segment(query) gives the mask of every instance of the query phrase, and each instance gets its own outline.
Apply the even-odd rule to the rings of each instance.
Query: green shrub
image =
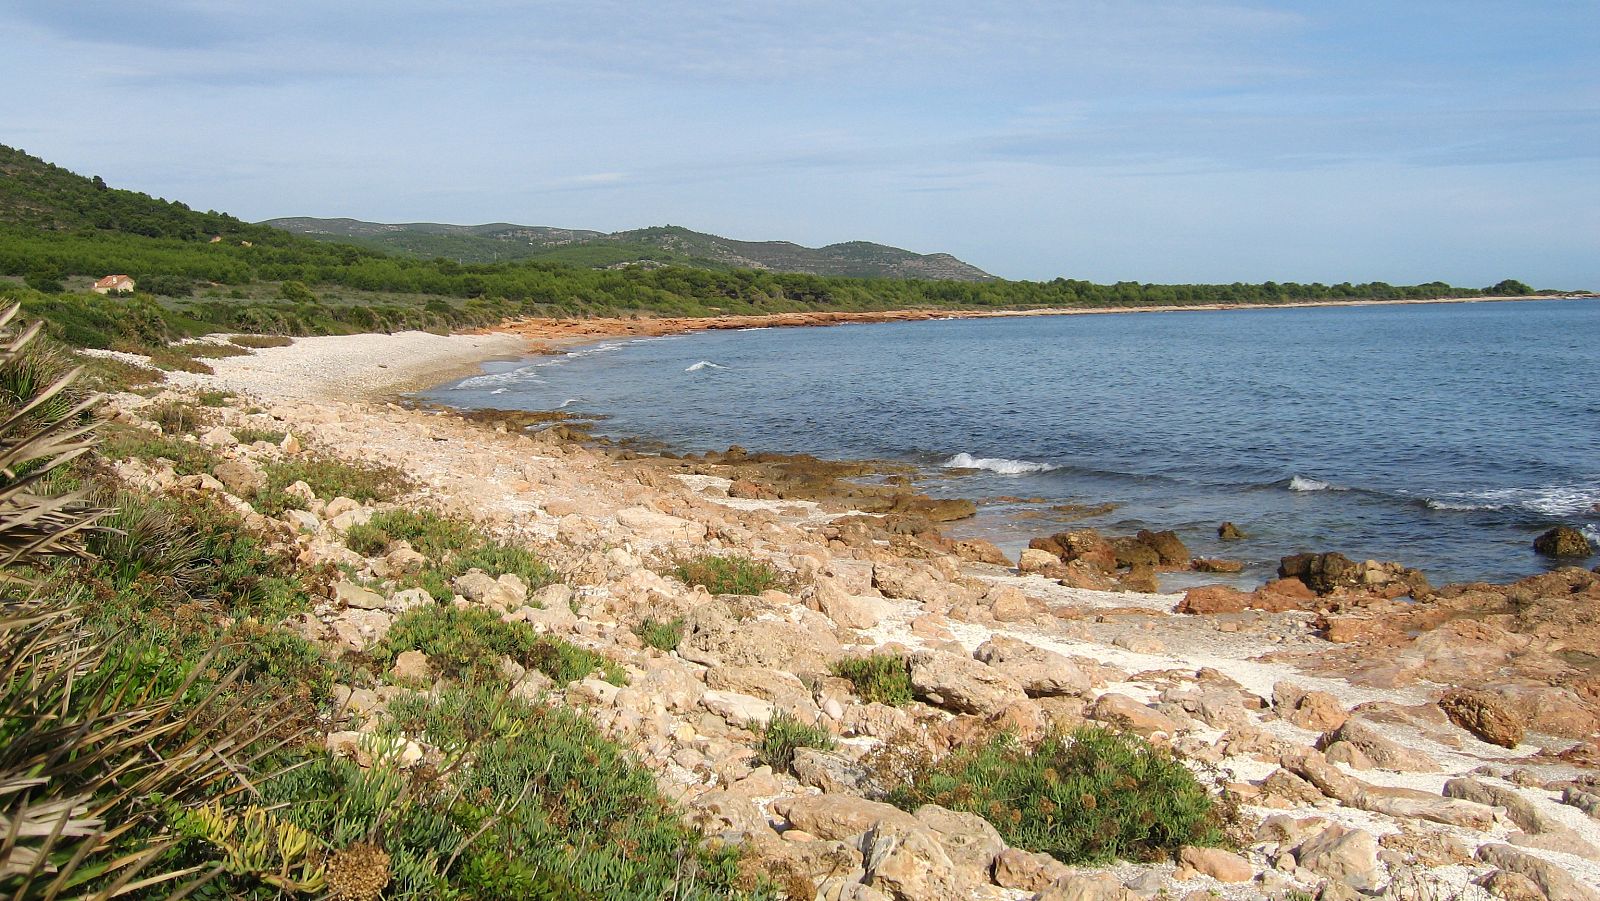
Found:
[[[352,761],[321,757],[262,786],[262,805],[338,849],[373,840],[389,855],[389,882],[381,897],[392,901],[468,901],[472,899],[531,899],[535,901],[576,901],[744,898],[736,851],[706,847],[700,834],[683,822],[681,811],[661,795],[651,774],[578,712],[523,703],[490,686],[464,686],[447,689],[436,699],[414,694],[389,705],[388,735],[422,736],[445,751],[444,778],[416,778],[383,764],[364,770]]]
[[[730,555],[704,555],[678,561],[671,574],[688,586],[704,586],[712,595],[757,595],[768,589],[784,589],[792,586],[785,576],[769,564],[743,556]]]
[[[804,723],[786,713],[779,712],[768,721],[762,730],[761,741],[757,749],[757,758],[762,764],[770,766],[776,771],[788,771],[792,768],[796,750],[800,748],[832,749],[834,745],[833,737],[827,730]]]
[[[904,706],[913,700],[908,664],[906,658],[899,655],[876,654],[863,657],[845,658],[837,661],[831,666],[832,674],[850,680],[857,695],[866,703],[878,702],[892,706]]]
[[[263,429],[251,427],[243,427],[233,430],[234,437],[242,444],[253,444],[259,441],[264,441],[276,445],[281,443],[286,438],[286,433],[279,430]]]
[[[537,669],[561,686],[600,670],[606,680],[618,685],[626,684],[625,674],[613,660],[553,637],[538,634],[527,623],[502,621],[498,614],[484,608],[459,608],[446,604],[418,607],[399,616],[372,655],[375,663],[386,668],[402,652],[415,649],[427,655],[433,670],[462,682],[489,682],[501,679],[500,660],[506,656],[528,669]]]
[[[911,783],[892,792],[889,800],[908,811],[928,802],[988,818],[1010,846],[1050,854],[1068,865],[1101,864],[1118,859],[1151,859],[1175,852],[1183,845],[1224,845],[1224,817],[1218,804],[1188,768],[1170,753],[1137,737],[1097,727],[1083,727],[1069,734],[1052,734],[1031,751],[1003,733],[981,746],[960,749],[916,774]]]
[[[556,574],[531,551],[497,541],[470,524],[441,516],[425,509],[413,510],[400,509],[375,513],[367,524],[351,528],[346,534],[346,546],[365,556],[382,554],[393,541],[405,540],[430,561],[428,568],[408,580],[411,585],[426,588],[437,600],[446,601],[453,595],[448,586],[449,581],[475,567],[496,576],[508,573],[518,576],[533,590],[555,582]]]
[[[680,616],[667,621],[659,621],[649,617],[634,627],[634,631],[646,645],[665,651],[672,651],[681,643],[685,626],[684,618]]]
[[[196,402],[205,407],[214,408],[226,406],[229,400],[235,397],[233,392],[218,390],[206,389],[196,392]]]

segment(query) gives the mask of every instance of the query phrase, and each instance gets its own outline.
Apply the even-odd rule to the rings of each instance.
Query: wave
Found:
[[[504,372],[490,373],[465,379],[453,386],[451,390],[473,390],[510,387],[538,380],[536,370],[540,364],[532,364],[518,367]]]
[[[1501,489],[1473,492],[1452,492],[1423,498],[1422,502],[1427,508],[1444,511],[1517,511],[1549,516],[1568,516],[1594,513],[1600,501],[1600,486],[1551,486]]]
[[[1005,475],[1013,475],[1051,471],[1058,468],[1049,464],[1000,458],[978,458],[966,453],[958,453],[944,462],[943,467],[957,469],[978,469]]]
[[[1339,491],[1344,491],[1345,489],[1322,480],[1298,475],[1293,475],[1284,485],[1288,490],[1298,492]]]
[[[581,398],[574,397],[572,398],[568,398],[561,403],[556,409],[564,409],[578,402]]]
[[[684,370],[686,372],[694,372],[706,369],[713,369],[720,370],[727,369],[727,367],[710,361],[702,360],[691,365]]]

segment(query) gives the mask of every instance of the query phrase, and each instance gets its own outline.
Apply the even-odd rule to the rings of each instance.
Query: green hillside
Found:
[[[382,251],[420,257],[446,257],[462,262],[491,262],[511,260],[537,260],[583,266],[623,266],[633,264],[682,265],[712,269],[748,269],[860,278],[917,278],[933,280],[985,281],[994,277],[947,254],[922,254],[862,240],[812,248],[785,241],[752,242],[741,241],[670,225],[612,233],[503,223],[468,226],[428,223],[385,224],[349,219],[320,219],[299,217],[268,220],[265,224],[319,240],[348,242]]]

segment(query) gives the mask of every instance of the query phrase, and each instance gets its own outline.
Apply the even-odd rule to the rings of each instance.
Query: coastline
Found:
[[[1374,878],[1422,879],[1453,898],[1491,870],[1474,858],[1481,848],[1507,848],[1588,882],[1600,881],[1600,861],[1562,849],[1600,847],[1600,824],[1558,800],[1560,784],[1586,777],[1586,736],[1600,730],[1600,707],[1540,667],[1551,653],[1594,644],[1564,622],[1556,639],[1529,612],[1570,617],[1577,570],[1516,588],[1517,623],[1498,612],[1508,593],[1480,589],[1415,602],[1359,590],[1320,594],[1304,585],[1248,595],[1219,589],[1171,594],[1075,588],[1053,553],[1016,562],[897,529],[880,513],[771,493],[734,459],[634,459],[623,450],[588,446],[555,426],[535,431],[385,403],[384,394],[529,347],[522,335],[442,336],[411,333],[308,340],[214,363],[217,374],[174,377],[187,389],[223,389],[240,393],[215,412],[221,429],[286,432],[295,445],[236,444],[205,433],[231,464],[258,466],[304,454],[403,468],[418,489],[399,503],[459,516],[538,554],[561,574],[571,602],[493,612],[600,653],[625,668],[630,686],[620,691],[594,678],[549,687],[540,702],[572,707],[632,748],[666,793],[718,832],[738,831],[751,854],[773,867],[870,825],[817,835],[826,821],[805,819],[805,805],[865,805],[864,788],[798,767],[797,773],[756,765],[762,732],[750,724],[782,709],[839,737],[834,757],[851,766],[905,730],[946,751],[1004,727],[1028,735],[1095,722],[1130,730],[1219,770],[1232,800],[1256,821],[1286,815],[1297,830],[1338,826],[1369,836]],[[366,557],[345,545],[343,530],[381,506],[318,497],[306,517],[246,515],[310,566],[333,564],[380,596],[392,593],[388,556]],[[909,710],[864,702],[827,670],[830,661],[870,653],[907,655],[923,684]],[[717,596],[673,578],[673,561],[705,554],[744,556],[782,573],[788,583],[758,596]],[[1519,795],[1570,840],[1555,849],[1518,843],[1492,809],[1447,795],[1447,780],[1487,781]],[[1440,693],[1453,685],[1505,699],[1529,733],[1514,749],[1488,744],[1441,714]],[[1239,846],[1248,884],[1220,889],[1232,901],[1253,897],[1257,887],[1312,892],[1325,880],[1312,869],[1276,866],[1278,841],[1249,837]],[[335,595],[298,628],[359,655],[365,629],[387,628],[388,616]],[[1222,885],[1194,869],[1144,863],[1097,871],[1156,882],[1174,898]],[[169,472],[133,461],[117,471],[157,490],[213,492],[236,510],[251,506],[215,480],[180,484]],[[682,617],[689,625],[675,649],[644,646],[635,627]],[[183,393],[113,400],[132,420]],[[1034,895],[998,885],[986,897],[1022,900]],[[1040,690],[1040,666],[1061,682]]]
[[[507,320],[478,334],[510,333],[534,340],[584,340],[617,337],[654,337],[703,331],[763,328],[816,327],[877,323],[1044,316],[1107,315],[1131,313],[1194,312],[1417,305],[1598,299],[1597,293],[1553,296],[1501,296],[1404,299],[1297,301],[1275,304],[1222,304],[1172,305],[1105,308],[1054,308],[999,310],[920,309],[872,311],[830,311],[721,315],[706,317],[598,317],[582,319],[557,319],[534,317]]]

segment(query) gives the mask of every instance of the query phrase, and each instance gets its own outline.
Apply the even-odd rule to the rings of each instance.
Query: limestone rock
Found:
[[[353,608],[368,610],[375,610],[384,609],[387,605],[385,598],[373,591],[346,580],[335,583],[334,590],[335,600],[343,606]]]
[[[707,531],[705,525],[638,506],[617,511],[616,519],[619,524],[643,538],[662,541],[678,541],[696,543],[704,539]]]
[[[935,651],[916,654],[910,658],[910,680],[915,694],[932,704],[959,712],[985,715],[997,713],[1013,703],[1027,699],[1022,687],[1017,681],[997,670],[970,658],[949,653]]]
[[[1438,703],[1451,722],[1486,742],[1508,748],[1515,748],[1524,738],[1524,727],[1521,717],[1498,695],[1491,692],[1458,688],[1446,692]]]
[[[1253,879],[1255,874],[1254,867],[1241,856],[1218,848],[1204,848],[1193,846],[1184,846],[1179,852],[1179,863],[1193,870],[1221,882],[1232,883],[1247,882]]]
[[[1036,894],[1031,901],[1140,901],[1139,897],[1124,887],[1113,875],[1106,873],[1071,872]]]
[[[1525,876],[1533,882],[1550,901],[1600,901],[1600,891],[1584,885],[1557,865],[1529,853],[1505,844],[1491,843],[1478,848],[1478,859],[1497,868]]]
[[[975,658],[1018,682],[1029,696],[1080,695],[1090,690],[1092,683],[1090,675],[1065,656],[1008,636],[994,635],[977,648]]]
[[[1350,718],[1329,735],[1329,743],[1340,741],[1348,742],[1360,750],[1378,767],[1405,772],[1437,772],[1440,768],[1439,764],[1425,753],[1407,748],[1384,736],[1371,724],[1359,718]]]
[[[1344,882],[1361,891],[1377,890],[1382,881],[1383,875],[1377,858],[1378,846],[1376,839],[1368,832],[1332,824],[1321,832],[1302,843],[1294,852],[1299,865],[1326,877]]]
[[[811,692],[797,676],[789,672],[755,667],[720,666],[710,668],[705,675],[705,685],[711,689],[748,695],[767,701],[777,710],[785,712],[799,721],[809,724],[816,722],[820,715],[820,710],[813,699]]]
[[[1072,870],[1048,854],[1024,851],[1020,849],[1006,848],[997,855],[993,867],[993,882],[1003,887],[1035,892],[1043,890],[1060,879],[1071,874]]]
[[[912,815],[934,834],[956,868],[964,873],[967,881],[975,884],[987,882],[995,859],[1006,846],[996,829],[984,818],[975,814],[954,811],[932,804],[924,804],[915,811]]]
[[[432,681],[432,672],[427,655],[420,651],[414,650],[410,650],[399,653],[396,658],[389,674],[398,681],[405,682],[418,682],[424,683]]]
[[[869,776],[868,771],[860,765],[839,754],[812,748],[797,748],[791,768],[797,780],[802,784],[817,788],[826,793],[858,793]]]
[[[1179,726],[1173,719],[1125,695],[1107,692],[1097,699],[1090,711],[1091,718],[1122,728],[1148,739],[1157,735],[1174,736],[1179,730]]]
[[[265,486],[266,480],[264,473],[253,465],[245,461],[233,460],[220,463],[213,467],[212,473],[232,494],[248,498]]]
[[[877,823],[886,822],[907,830],[921,827],[920,823],[910,814],[891,805],[849,795],[828,794],[781,798],[771,803],[771,809],[794,827],[826,840],[847,840],[864,832]]]
[[[975,886],[955,866],[930,830],[919,826],[907,828],[899,820],[884,820],[873,824],[862,840],[866,876],[865,883],[884,892],[896,901],[941,901],[967,897]]]
[[[707,690],[700,700],[701,706],[720,717],[730,725],[740,729],[749,726],[758,728],[766,724],[773,716],[774,708],[770,702],[753,696],[734,692]]]
[[[830,631],[767,618],[741,620],[724,599],[696,606],[685,618],[685,632],[677,651],[686,660],[711,666],[726,665],[753,666],[802,672],[825,672],[829,663],[840,655],[837,637]]]

